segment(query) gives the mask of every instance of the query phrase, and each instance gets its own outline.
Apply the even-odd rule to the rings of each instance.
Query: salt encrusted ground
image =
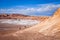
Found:
[[[36,20],[32,20],[22,19],[16,19],[18,20],[12,19],[0,19],[0,23],[5,23],[18,25],[34,25],[39,23],[41,22]]]

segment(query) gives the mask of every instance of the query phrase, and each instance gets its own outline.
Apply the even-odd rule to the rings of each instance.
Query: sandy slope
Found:
[[[45,21],[34,26],[30,28],[23,30],[24,33],[24,31],[37,32],[42,33],[42,34],[51,36],[55,34],[56,32],[60,31],[60,7],[54,14],[52,17]]]

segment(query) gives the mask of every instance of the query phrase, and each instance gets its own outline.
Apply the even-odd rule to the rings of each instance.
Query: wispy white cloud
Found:
[[[38,15],[36,14],[40,15],[38,14],[42,15],[41,14],[45,15],[50,14],[55,10],[60,7],[60,4],[39,4],[34,6],[37,6],[35,7],[28,7],[22,6],[18,6],[15,8],[2,9],[0,9],[0,13],[17,13],[30,15]]]

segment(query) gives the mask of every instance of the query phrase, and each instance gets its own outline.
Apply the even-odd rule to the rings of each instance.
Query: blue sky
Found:
[[[43,16],[49,16],[53,14],[56,10],[58,8],[60,8],[60,0],[0,0],[0,14],[5,13],[9,14],[14,13],[19,14],[32,15],[38,16],[42,15]]]

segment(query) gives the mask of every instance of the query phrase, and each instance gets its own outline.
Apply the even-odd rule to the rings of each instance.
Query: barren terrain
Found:
[[[2,28],[2,29],[0,29],[0,40],[60,40],[60,8],[54,13],[54,15],[52,15],[51,17],[47,17],[45,16],[46,17],[26,16],[24,17],[24,16],[21,16],[20,15],[18,17],[15,15],[15,17],[13,17],[10,15],[10,16],[8,15],[9,17],[6,16],[6,17],[3,15],[3,16],[0,16],[1,19],[0,20],[1,20],[0,22],[0,28]],[[17,23],[21,22],[18,20],[19,22],[15,22],[15,21],[13,21],[14,23],[13,25],[11,21],[9,21],[8,22],[4,20],[4,21],[2,21],[2,19],[9,19],[10,18],[10,20],[13,19],[16,20],[16,19],[24,19],[24,20],[28,20],[29,19],[29,20],[33,20],[34,21],[34,23],[32,22],[34,25],[24,25],[24,26],[20,24],[18,26]],[[28,24],[30,24],[31,23],[31,21],[30,22],[28,21]],[[16,30],[9,30],[11,28]],[[37,23],[34,20],[36,20],[37,21]],[[8,23],[10,22],[11,24]],[[26,23],[27,21],[25,21]],[[24,27],[22,28],[22,26]],[[7,31],[6,29],[8,29]],[[28,26],[30,26],[28,27]],[[5,29],[5,28],[7,28]],[[6,14],[5,14],[6,15]],[[3,23],[2,22],[3,22]],[[24,23],[23,23],[24,24]],[[36,24],[35,24],[36,23]],[[9,29],[8,28],[9,28]],[[4,29],[5,29],[5,30]],[[22,29],[22,30],[21,30]]]

